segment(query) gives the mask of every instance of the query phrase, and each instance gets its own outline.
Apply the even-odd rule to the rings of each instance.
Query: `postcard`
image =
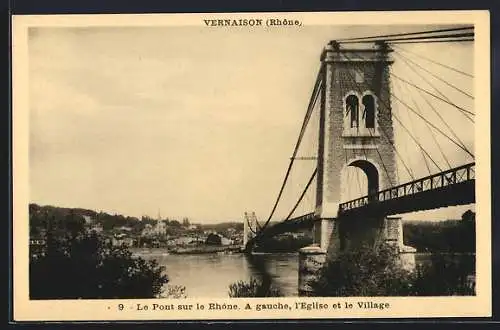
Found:
[[[15,321],[212,320],[491,317],[490,44],[488,11],[402,11],[398,12],[327,12],[71,15],[16,15],[12,17],[13,155],[13,308]]]

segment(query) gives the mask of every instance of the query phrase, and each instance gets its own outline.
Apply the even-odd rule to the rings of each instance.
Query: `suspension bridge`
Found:
[[[475,160],[472,140],[475,120],[473,86],[474,74],[454,64],[453,57],[473,54],[474,26],[463,26],[454,28],[331,40],[321,52],[320,66],[297,140],[280,188],[271,211],[264,223],[259,223],[255,214],[245,212],[245,251],[250,252],[263,240],[282,233],[308,228],[313,230],[314,243],[326,254],[371,241],[379,241],[388,216],[475,203]],[[298,163],[314,164],[298,198],[286,217],[279,219],[273,218],[289,183],[293,167]],[[439,53],[444,44],[450,52],[447,62],[431,57],[433,46]],[[314,149],[312,155],[302,155],[306,133],[317,134],[308,149]],[[297,215],[297,210],[304,209],[304,199],[313,199],[313,210]]]

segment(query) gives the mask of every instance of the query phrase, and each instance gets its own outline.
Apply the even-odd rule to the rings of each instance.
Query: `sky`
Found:
[[[244,211],[255,211],[259,219],[267,218],[273,205],[295,144],[320,63],[319,57],[324,46],[331,39],[433,29],[437,26],[311,26],[288,30],[248,29],[211,29],[201,26],[171,27],[143,27],[31,28],[29,32],[30,180],[30,202],[67,207],[78,207],[139,217],[143,215],[177,218],[188,217],[193,222],[205,223],[242,220]],[[456,167],[474,160],[436,132],[438,144],[434,143],[428,127],[394,99],[394,111],[425,147],[439,166],[445,169],[447,164],[436,145],[441,146],[449,162]],[[406,49],[473,74],[473,43],[448,44],[400,45]],[[301,161],[295,167],[276,214],[276,219],[286,216],[299,195],[315,165],[312,161]],[[412,170],[415,177],[429,175],[421,151],[403,130],[395,124],[397,146],[403,160]],[[470,150],[474,150],[474,125],[453,108],[435,99],[431,101]],[[473,93],[473,80],[402,51],[406,56],[461,89]],[[393,79],[392,91],[410,104],[414,101],[421,105],[423,115],[446,132],[446,127],[425,103],[425,99],[413,89]],[[448,97],[465,108],[474,111],[473,100],[427,74],[428,80]],[[298,155],[312,156],[316,155],[318,117],[314,113]],[[403,60],[395,54],[394,73],[428,89],[428,85],[404,64]],[[469,206],[437,210],[433,213],[407,215],[416,218],[457,218]],[[348,173],[355,183],[348,187],[348,196],[361,196],[365,185],[363,176],[354,170]],[[310,211],[314,208],[314,191],[309,191],[297,213]],[[411,176],[399,165],[400,182],[408,181]]]

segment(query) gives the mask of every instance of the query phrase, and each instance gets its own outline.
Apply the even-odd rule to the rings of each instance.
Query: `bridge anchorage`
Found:
[[[424,32],[425,38],[420,33],[377,37],[371,37],[329,42],[323,50],[320,59],[320,65],[301,131],[275,204],[267,221],[260,225],[254,215],[245,213],[245,251],[249,252],[263,239],[304,226],[312,228],[314,244],[299,251],[299,294],[308,295],[311,290],[308,284],[327,259],[334,259],[342,251],[368,245],[376,249],[381,242],[392,243],[399,251],[405,266],[412,268],[414,263],[413,255],[414,249],[403,244],[402,220],[398,215],[411,212],[475,203],[475,167],[474,156],[449,123],[440,113],[453,111],[473,123],[474,113],[453,102],[430,83],[424,76],[419,74],[419,82],[427,82],[435,91],[431,92],[413,82],[408,75],[403,78],[392,71],[396,56],[404,65],[418,73],[410,63],[416,63],[405,56],[406,50],[397,44],[413,41],[423,42],[440,40],[454,42],[449,36]],[[316,167],[302,194],[290,213],[284,220],[273,225],[268,225],[278,205],[295,160],[316,160]],[[395,132],[408,135],[410,142],[417,146],[429,175],[417,179],[395,142]],[[315,108],[319,112],[317,157],[297,157],[298,151],[309,121]],[[398,103],[397,110],[405,109],[411,122],[418,121],[427,128],[426,137],[438,149],[447,166],[440,164],[425,148],[421,139],[401,121],[402,116],[393,106],[394,99]],[[424,114],[417,102],[406,102],[396,90],[396,81],[405,83],[405,87],[417,91],[427,107],[434,111],[435,120]],[[316,184],[314,211],[298,217],[292,217],[314,179]],[[360,189],[362,197],[351,199],[345,191],[355,184],[346,174],[354,168],[364,174],[366,184]],[[469,160],[466,165],[452,166],[441,146],[445,141],[449,147],[459,148]],[[400,168],[406,169],[410,180],[401,180]],[[442,107],[437,111],[434,104]]]

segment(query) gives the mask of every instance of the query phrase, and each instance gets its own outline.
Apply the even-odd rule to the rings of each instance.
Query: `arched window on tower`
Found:
[[[346,117],[348,117],[350,123],[350,127],[353,128],[359,127],[359,104],[358,97],[352,94],[347,96],[346,101]]]
[[[362,118],[363,118],[365,122],[366,128],[375,128],[375,100],[373,95],[368,94],[364,96],[363,96],[362,100],[363,108],[364,106],[363,113]]]

